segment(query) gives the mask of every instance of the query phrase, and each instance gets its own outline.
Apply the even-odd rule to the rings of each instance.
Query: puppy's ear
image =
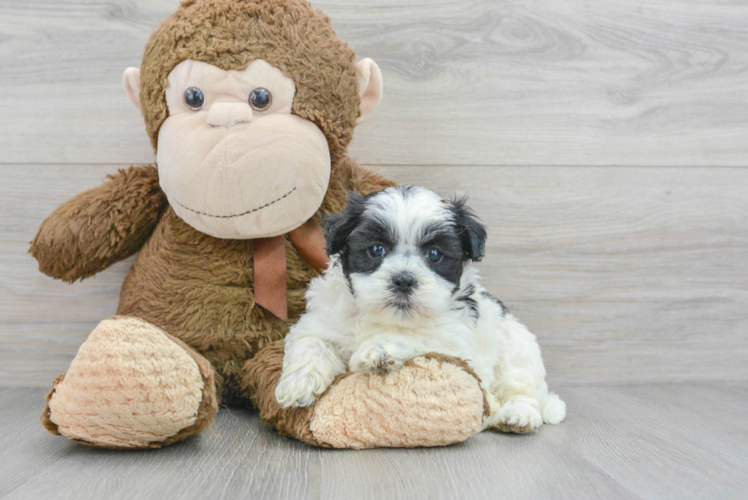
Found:
[[[487,233],[485,226],[479,221],[477,216],[471,208],[467,206],[467,201],[466,197],[453,199],[450,203],[454,212],[455,222],[465,255],[471,260],[477,262],[483,258]]]
[[[347,205],[342,212],[328,216],[324,221],[324,234],[326,238],[326,252],[331,256],[339,253],[344,249],[347,240],[351,233],[357,226],[364,211],[365,205],[365,198],[352,190],[349,194],[349,200]]]

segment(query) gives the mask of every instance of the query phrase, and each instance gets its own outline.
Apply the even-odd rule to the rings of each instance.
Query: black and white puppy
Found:
[[[565,418],[565,404],[557,395],[549,392],[545,379],[546,374],[536,337],[509,313],[502,303],[485,291],[472,264],[483,258],[486,230],[462,198],[449,202],[423,187],[398,186],[363,197],[353,194],[345,211],[329,218],[325,229],[331,264],[325,273],[311,282],[307,295],[307,311],[291,329],[285,340],[283,372],[275,393],[281,407],[302,407],[311,405],[326,389],[337,375],[347,372],[385,372],[398,369],[409,359],[431,352],[464,358],[479,376],[489,399],[490,413],[483,426],[518,432],[531,432],[545,423],[558,424]]]

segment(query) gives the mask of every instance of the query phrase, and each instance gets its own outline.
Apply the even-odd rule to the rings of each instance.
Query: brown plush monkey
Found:
[[[44,221],[30,249],[45,274],[70,282],[88,277],[141,250],[122,288],[117,316],[102,321],[81,347],[70,368],[54,382],[42,420],[47,430],[84,444],[112,448],[147,448],[164,446],[201,432],[212,423],[219,405],[256,405],[263,419],[285,434],[314,445],[335,447],[430,446],[461,441],[480,430],[485,400],[474,374],[463,361],[436,355],[416,359],[389,376],[350,374],[341,377],[311,408],[281,410],[273,394],[281,371],[284,334],[303,311],[306,285],[326,263],[319,219],[344,207],[349,189],[364,194],[393,184],[358,165],[345,155],[355,125],[368,117],[382,97],[381,73],[369,58],[354,65],[354,52],[334,34],[328,18],[302,0],[187,0],[153,33],[146,47],[141,70],[130,68],[124,74],[125,89],[142,112],[156,153],[158,167],[133,167],[119,172],[98,188],[82,193],[59,207]]]

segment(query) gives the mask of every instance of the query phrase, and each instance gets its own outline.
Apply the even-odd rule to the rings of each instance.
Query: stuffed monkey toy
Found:
[[[158,448],[200,433],[212,424],[219,406],[256,406],[262,419],[284,435],[323,447],[432,446],[460,442],[480,430],[486,402],[474,372],[461,360],[432,355],[414,359],[397,372],[385,376],[357,373],[341,375],[311,408],[280,409],[273,393],[281,373],[284,335],[304,310],[306,285],[327,263],[320,223],[325,215],[343,210],[350,190],[365,194],[394,184],[356,164],[345,154],[355,126],[370,115],[383,95],[380,69],[369,58],[354,64],[354,52],[336,36],[327,17],[303,0],[187,0],[149,38],[140,69],[127,68],[123,80],[128,95],[142,113],[157,159],[157,166],[131,167],[109,177],[102,186],[78,195],[57,208],[42,224],[30,248],[44,274],[69,282],[84,279],[139,251],[121,291],[117,315],[101,322],[83,343],[68,370],[54,381],[41,421],[50,432],[85,445],[112,448]]]

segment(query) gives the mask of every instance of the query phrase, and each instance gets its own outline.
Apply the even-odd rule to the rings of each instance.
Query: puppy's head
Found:
[[[425,188],[409,186],[398,186],[362,197],[353,192],[345,211],[328,218],[325,229],[328,255],[338,256],[338,263],[347,279],[358,306],[367,313],[380,315],[385,319],[400,321],[420,317],[434,317],[449,309],[454,295],[459,289],[464,266],[470,261],[478,261],[483,257],[486,231],[463,199],[447,201]]]

